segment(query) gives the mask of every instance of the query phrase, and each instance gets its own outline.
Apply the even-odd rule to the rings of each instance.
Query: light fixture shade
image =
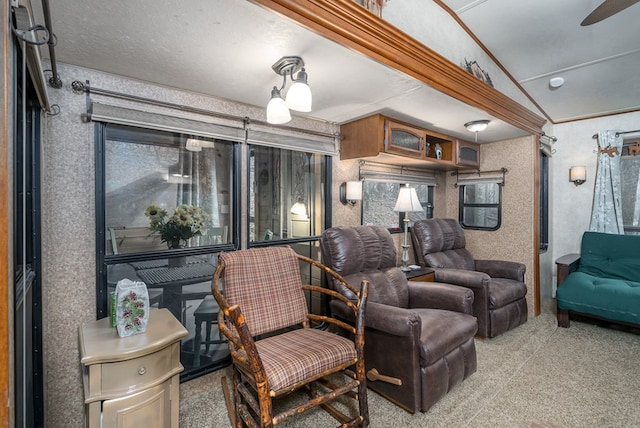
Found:
[[[266,113],[267,117],[267,122],[273,124],[281,124],[289,122],[291,120],[291,116],[289,110],[281,96],[279,90],[274,86],[272,91],[271,98],[268,104]]]
[[[489,120],[475,120],[477,121],[473,121],[465,123],[464,125],[467,130],[471,132],[480,132],[485,130],[490,122]]]
[[[572,166],[570,169],[570,181],[574,183],[576,186],[582,184],[587,181],[586,180],[586,166]]]
[[[346,183],[346,199],[354,201],[358,200],[362,200],[362,181],[350,181]]]
[[[404,186],[406,187],[401,187],[396,204],[393,211],[398,212],[419,212],[424,210],[420,203],[415,189],[408,186]]]
[[[303,216],[307,215],[306,207],[304,203],[301,201],[299,201],[294,204],[290,210],[291,214]]]
[[[202,149],[201,145],[199,140],[191,138],[190,138],[186,140],[185,146],[186,150],[188,150],[194,152],[200,152]]]
[[[303,67],[302,70],[298,73],[297,78],[289,89],[286,95],[286,105],[293,110],[303,112],[310,112],[312,108],[312,94],[309,86],[307,82],[307,74]]]

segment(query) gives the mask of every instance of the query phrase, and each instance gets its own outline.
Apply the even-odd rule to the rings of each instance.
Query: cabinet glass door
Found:
[[[415,155],[421,156],[424,139],[423,131],[403,124],[395,123],[391,121],[386,121],[386,127],[387,137],[385,147],[387,152],[393,153]]]

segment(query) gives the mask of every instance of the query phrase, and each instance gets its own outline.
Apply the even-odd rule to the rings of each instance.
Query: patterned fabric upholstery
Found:
[[[306,301],[303,293],[298,259],[295,252],[289,247],[260,248],[224,253],[220,254],[219,259],[225,263],[224,287],[227,300],[231,305],[238,304],[244,315],[251,334],[256,336],[301,323],[306,320]],[[246,287],[252,283],[253,287]]]
[[[340,336],[322,330],[305,328],[296,330],[257,341],[256,345],[266,372],[270,389],[276,391],[301,381],[315,376],[325,371],[349,362],[355,362],[357,355],[353,342]]]

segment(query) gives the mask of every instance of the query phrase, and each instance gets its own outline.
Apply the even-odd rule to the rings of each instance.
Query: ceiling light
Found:
[[[475,141],[477,144],[477,136],[478,132],[484,131],[487,127],[490,122],[489,120],[475,120],[477,121],[473,121],[465,123],[464,125],[467,130],[475,133]]]
[[[277,74],[283,76],[283,81],[282,86],[278,89],[275,85],[272,91],[271,99],[267,107],[267,122],[274,124],[280,124],[288,122],[291,118],[289,109],[303,112],[307,112],[311,111],[312,97],[307,81],[308,76],[304,68],[304,62],[301,57],[293,56],[285,56],[272,65],[273,71]],[[281,92],[285,89],[287,76],[290,76],[293,83],[286,95],[286,102],[282,99]],[[298,73],[295,78],[294,73]]]
[[[271,98],[268,104],[266,113],[267,117],[267,122],[273,124],[281,124],[289,122],[291,120],[291,116],[289,110],[281,96],[280,91],[277,87],[274,86],[271,94]]]
[[[311,91],[307,81],[307,74],[304,68],[302,68],[293,84],[289,89],[286,95],[286,104],[290,109],[302,112],[311,112],[312,96]]]
[[[550,87],[555,89],[561,87],[565,82],[564,78],[560,77],[555,77],[550,79],[549,84]]]
[[[475,120],[477,121],[473,121],[465,123],[464,125],[467,130],[471,132],[480,132],[485,130],[490,122],[489,120]]]

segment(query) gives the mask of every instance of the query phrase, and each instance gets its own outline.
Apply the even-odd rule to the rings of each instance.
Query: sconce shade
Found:
[[[586,180],[586,166],[572,166],[570,169],[570,181],[574,183],[577,186],[582,184],[587,181]]]
[[[185,146],[186,150],[188,150],[194,152],[200,152],[202,149],[201,145],[199,140],[191,138],[190,138],[186,140]]]
[[[289,110],[281,96],[280,92],[277,87],[274,86],[271,93],[271,98],[267,106],[267,122],[273,124],[281,124],[289,122],[291,120],[291,116]]]
[[[312,94],[309,86],[307,82],[307,74],[303,67],[298,74],[296,79],[293,84],[289,89],[287,93],[285,102],[289,109],[302,112],[310,112],[312,108]]]
[[[340,185],[340,200],[343,205],[349,204],[353,206],[358,200],[362,200],[362,181],[349,181]]]
[[[408,186],[400,187],[400,191],[393,211],[398,212],[419,212],[424,210],[420,203],[415,189]]]
[[[305,204],[301,201],[299,201],[294,204],[290,210],[290,213],[295,215],[306,216],[307,214],[306,208]]]
[[[489,120],[475,120],[477,121],[473,121],[465,123],[464,125],[467,130],[471,132],[480,132],[485,130],[490,122]]]

